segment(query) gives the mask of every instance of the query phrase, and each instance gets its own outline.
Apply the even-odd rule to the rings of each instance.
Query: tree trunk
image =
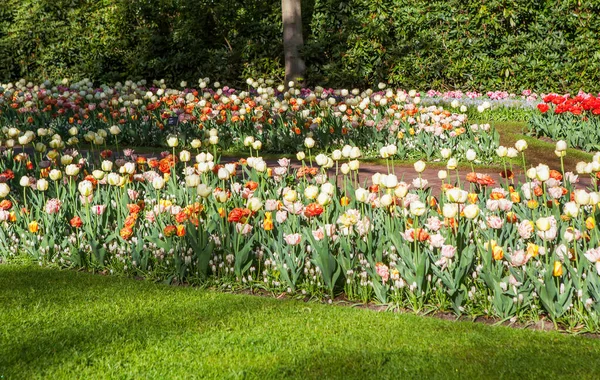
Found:
[[[301,10],[301,0],[282,0],[283,43],[285,62],[285,77],[286,87],[289,81],[295,81],[303,76],[305,69],[305,64],[299,52],[303,45]]]

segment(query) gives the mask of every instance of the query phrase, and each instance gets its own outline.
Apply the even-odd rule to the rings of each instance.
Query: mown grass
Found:
[[[541,163],[548,165],[552,169],[561,170],[561,159],[554,154],[556,143],[548,139],[543,140],[530,136],[526,135],[526,122],[497,122],[493,124],[498,131],[500,136],[500,144],[508,147],[513,146],[518,140],[522,139],[527,142],[528,147],[525,151],[525,158],[528,166],[536,166]],[[575,171],[576,164],[580,161],[590,162],[593,156],[592,154],[576,149],[569,148],[565,157],[563,157],[565,169],[567,171]],[[521,159],[514,159],[513,163],[518,166],[521,165]]]
[[[85,273],[0,264],[0,378],[158,378],[303,378],[591,378],[596,378],[600,370],[600,339],[464,322],[456,322],[410,315],[377,312],[370,310],[243,295],[228,294],[195,288],[173,287],[115,277],[105,277]]]

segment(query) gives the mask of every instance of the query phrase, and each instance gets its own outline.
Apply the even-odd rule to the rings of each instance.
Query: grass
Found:
[[[556,143],[549,140],[542,140],[525,134],[527,122],[496,122],[494,124],[500,135],[500,144],[508,147],[513,146],[520,139],[527,141],[528,147],[525,151],[525,156],[528,166],[536,166],[541,163],[548,165],[552,169],[560,170],[561,166],[560,158],[554,154],[555,146]],[[593,157],[592,154],[580,150],[569,148],[564,159],[565,171],[575,171],[576,164],[580,161],[591,162]],[[513,161],[517,168],[521,165],[520,158]]]
[[[600,370],[600,339],[464,322],[456,322],[424,317],[261,297],[229,294],[195,288],[173,287],[121,278],[39,268],[33,266],[0,264],[0,379],[34,378],[332,378],[596,378]]]

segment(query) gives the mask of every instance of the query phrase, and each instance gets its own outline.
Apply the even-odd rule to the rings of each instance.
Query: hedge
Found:
[[[306,83],[328,86],[372,86],[381,81],[406,88],[428,89],[517,90],[528,88],[538,91],[599,91],[600,70],[600,3],[596,1],[512,0],[302,0],[305,47],[303,53],[307,64]],[[0,3],[0,80],[62,78],[80,79],[87,77],[99,82],[113,82],[126,79],[163,78],[172,83],[207,77],[240,86],[247,76],[283,77],[283,57],[280,1],[273,0],[5,0]]]

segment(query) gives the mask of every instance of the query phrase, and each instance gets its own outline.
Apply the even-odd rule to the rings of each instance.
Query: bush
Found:
[[[303,0],[304,54],[308,69],[306,77],[308,83],[331,86],[371,86],[380,81],[407,88],[462,88],[484,90],[500,88],[510,90],[529,88],[539,91],[557,91],[598,90],[596,84],[600,78],[600,48],[589,41],[597,41],[600,35],[600,4],[593,2],[563,2],[514,0],[509,2],[497,0],[478,1],[334,0]],[[264,0],[247,1],[175,0],[28,0],[5,0],[0,6],[0,78],[5,80],[55,78],[67,76],[77,79],[88,77],[105,83],[119,80],[163,77],[172,83],[208,76],[238,86],[248,76],[283,77],[283,63],[280,3]]]

